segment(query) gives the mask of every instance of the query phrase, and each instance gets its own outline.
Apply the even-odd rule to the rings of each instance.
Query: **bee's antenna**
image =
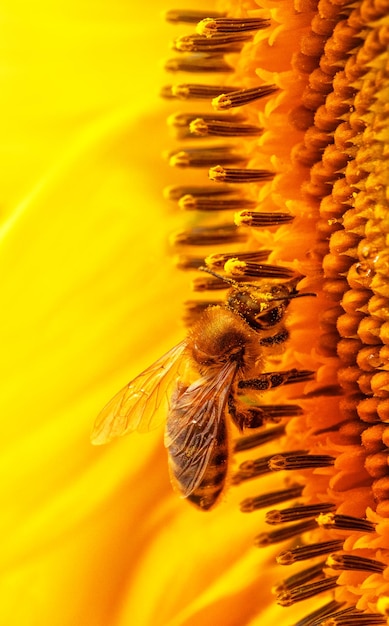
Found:
[[[293,294],[289,294],[286,296],[282,296],[271,298],[271,301],[283,300],[287,300],[299,298],[304,297],[315,297],[318,295],[315,293],[291,293]]]
[[[215,272],[207,267],[203,266],[200,266],[197,270],[205,272],[217,278],[218,278],[224,282],[237,288],[238,284],[235,280],[234,280],[221,275]]]

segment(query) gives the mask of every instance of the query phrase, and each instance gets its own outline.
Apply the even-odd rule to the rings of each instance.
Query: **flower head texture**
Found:
[[[5,45],[10,64],[3,80],[12,97],[4,130],[3,213],[0,254],[3,271],[2,356],[2,488],[1,611],[6,625],[111,626],[254,626],[271,623],[300,626],[386,624],[389,616],[388,557],[388,354],[389,4],[387,0],[227,0],[212,8],[205,2],[165,13],[167,25],[158,16],[165,7],[160,1],[132,9],[122,3],[69,3],[55,8],[43,0],[32,10],[24,3],[5,3]],[[144,437],[136,433],[101,447],[90,446],[89,435],[95,416],[109,397],[175,346],[189,358],[178,362],[165,437],[168,461],[160,428]],[[234,320],[235,333],[220,332],[221,319]],[[191,467],[201,467],[194,485],[186,476]],[[184,300],[187,338],[179,320]],[[150,391],[143,381],[136,389],[141,398]],[[16,32],[26,45],[24,52],[14,45]],[[156,67],[164,55],[167,78]],[[163,101],[155,97],[164,79]],[[28,91],[30,107],[21,106]],[[203,415],[210,418],[197,432]]]

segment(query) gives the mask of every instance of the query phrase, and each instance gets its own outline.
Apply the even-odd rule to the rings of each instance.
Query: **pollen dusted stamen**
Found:
[[[223,168],[220,164],[209,169],[209,178],[215,182],[230,183],[236,184],[245,183],[257,183],[273,179],[274,173],[267,170],[234,168]]]
[[[206,120],[203,118],[197,118],[190,123],[190,131],[193,135],[202,137],[207,136],[237,137],[242,136],[253,136],[260,135],[263,129],[258,126],[247,124],[239,124],[234,121],[214,120]]]
[[[272,471],[269,467],[269,462],[274,456],[274,454],[272,454],[253,460],[249,460],[244,462],[240,464],[239,469],[232,477],[232,484],[236,485],[246,481],[257,477],[263,475],[268,474]],[[297,450],[293,453],[300,456],[305,451]],[[292,455],[293,452],[289,453]]]
[[[273,428],[269,428],[261,431],[252,435],[241,437],[235,442],[234,449],[235,452],[239,452],[263,445],[280,437],[285,434],[285,425],[280,425]],[[260,408],[266,413],[266,406]]]
[[[241,50],[243,44],[252,38],[252,33],[231,33],[233,34],[217,35],[211,38],[200,35],[186,35],[176,38],[172,43],[172,48],[178,52],[200,52],[210,53],[208,52],[224,53],[237,52]]]
[[[221,17],[213,18],[210,16],[201,20],[197,25],[196,30],[198,34],[208,37],[212,37],[218,34],[237,33],[251,31],[255,31],[266,28],[270,25],[270,20],[262,18],[246,18],[242,19],[238,18],[231,18]]]
[[[316,522],[322,527],[331,530],[346,530],[350,532],[374,532],[375,528],[375,524],[369,520],[343,515],[330,513],[325,515],[319,515]]]
[[[334,589],[337,585],[338,576],[334,576],[332,577],[324,578],[309,584],[295,588],[288,591],[282,592],[277,596],[277,603],[285,607],[291,606],[297,602],[313,597],[321,593]]]
[[[271,84],[269,85],[263,85],[259,87],[237,90],[230,92],[224,89],[223,92],[212,100],[212,106],[217,110],[227,110],[232,108],[246,105],[250,103],[268,96],[274,93],[278,90],[276,86]]]
[[[332,541],[313,543],[281,552],[276,559],[280,565],[291,565],[291,564],[299,561],[310,560],[319,556],[327,555],[334,551],[341,550],[343,547],[343,541],[339,540],[332,540]]]
[[[296,506],[282,510],[273,510],[266,513],[265,520],[268,524],[276,525],[279,524],[298,520],[310,517],[315,517],[321,513],[331,511],[335,509],[335,505],[332,503],[323,503],[319,504]]]
[[[217,254],[217,253],[210,255],[205,258],[205,263],[208,268],[216,271],[224,268],[225,264],[231,259],[235,258],[242,261],[253,262],[257,262],[261,261],[266,260],[271,252],[272,251],[264,249],[251,252],[240,252]]]
[[[256,211],[243,210],[235,215],[235,224],[238,226],[245,226],[255,228],[260,228],[268,226],[278,226],[292,222],[295,217],[287,213],[264,213]]]
[[[233,277],[245,277],[243,276],[258,278],[273,278],[286,279],[295,277],[295,272],[289,268],[267,264],[260,264],[242,261],[236,259],[232,259],[227,262],[224,268],[227,274]]]
[[[376,572],[380,573],[385,569],[386,565],[383,563],[374,559],[347,554],[331,554],[326,561],[327,566],[335,570],[347,570],[366,571],[372,573]]]

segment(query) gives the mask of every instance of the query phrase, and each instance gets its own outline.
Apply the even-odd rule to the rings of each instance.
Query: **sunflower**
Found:
[[[9,88],[19,106],[10,107],[4,175],[1,260],[3,268],[2,466],[2,616],[9,626],[29,623],[157,626],[291,624],[385,624],[388,607],[386,521],[387,515],[387,277],[388,80],[389,8],[387,1],[310,2],[234,0],[214,10],[170,12],[176,54],[165,65],[176,77],[162,92],[169,100],[163,107],[147,96],[161,77],[151,69],[155,63],[156,22],[121,3],[67,3],[65,10],[42,1],[33,7],[5,6],[6,38],[14,64]],[[222,503],[207,513],[195,510],[171,492],[160,433],[125,438],[103,448],[92,448],[88,438],[94,416],[112,393],[183,338],[178,309],[186,293],[186,278],[172,267],[165,236],[171,230],[179,267],[191,270],[206,262],[211,270],[233,280],[287,283],[298,277],[298,297],[289,302],[279,342],[266,347],[266,371],[311,372],[310,380],[250,394],[250,411],[261,411],[262,427],[235,441],[235,470]],[[221,295],[190,298],[184,313],[190,327],[209,303],[225,301],[223,280],[203,274],[195,278],[194,289]],[[162,116],[170,110],[169,122],[184,143],[167,147],[167,160],[178,172],[172,175],[158,157],[163,143]],[[15,56],[15,40],[31,42],[32,55]],[[186,226],[172,209],[177,204],[186,211]],[[168,182],[167,205],[159,200],[160,188]],[[26,90],[30,93],[28,115],[24,106]],[[128,50],[135,60],[127,71]],[[20,180],[18,162],[27,174]]]

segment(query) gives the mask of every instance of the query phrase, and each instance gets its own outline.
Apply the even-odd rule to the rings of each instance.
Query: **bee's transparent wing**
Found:
[[[188,497],[200,484],[209,463],[214,447],[217,443],[217,436],[220,420],[224,418],[224,412],[229,393],[236,373],[237,365],[236,361],[229,361],[216,371],[214,369],[205,376],[186,388],[179,385],[172,399],[166,425],[165,438],[165,444],[169,452],[169,466],[172,477],[183,497]]]
[[[97,417],[91,437],[92,443],[96,445],[104,444],[114,438],[136,430],[146,432],[160,425],[166,416],[158,409],[163,401],[167,402],[172,383],[175,382],[182,355],[187,343],[183,341],[177,345],[131,381],[110,400]]]

